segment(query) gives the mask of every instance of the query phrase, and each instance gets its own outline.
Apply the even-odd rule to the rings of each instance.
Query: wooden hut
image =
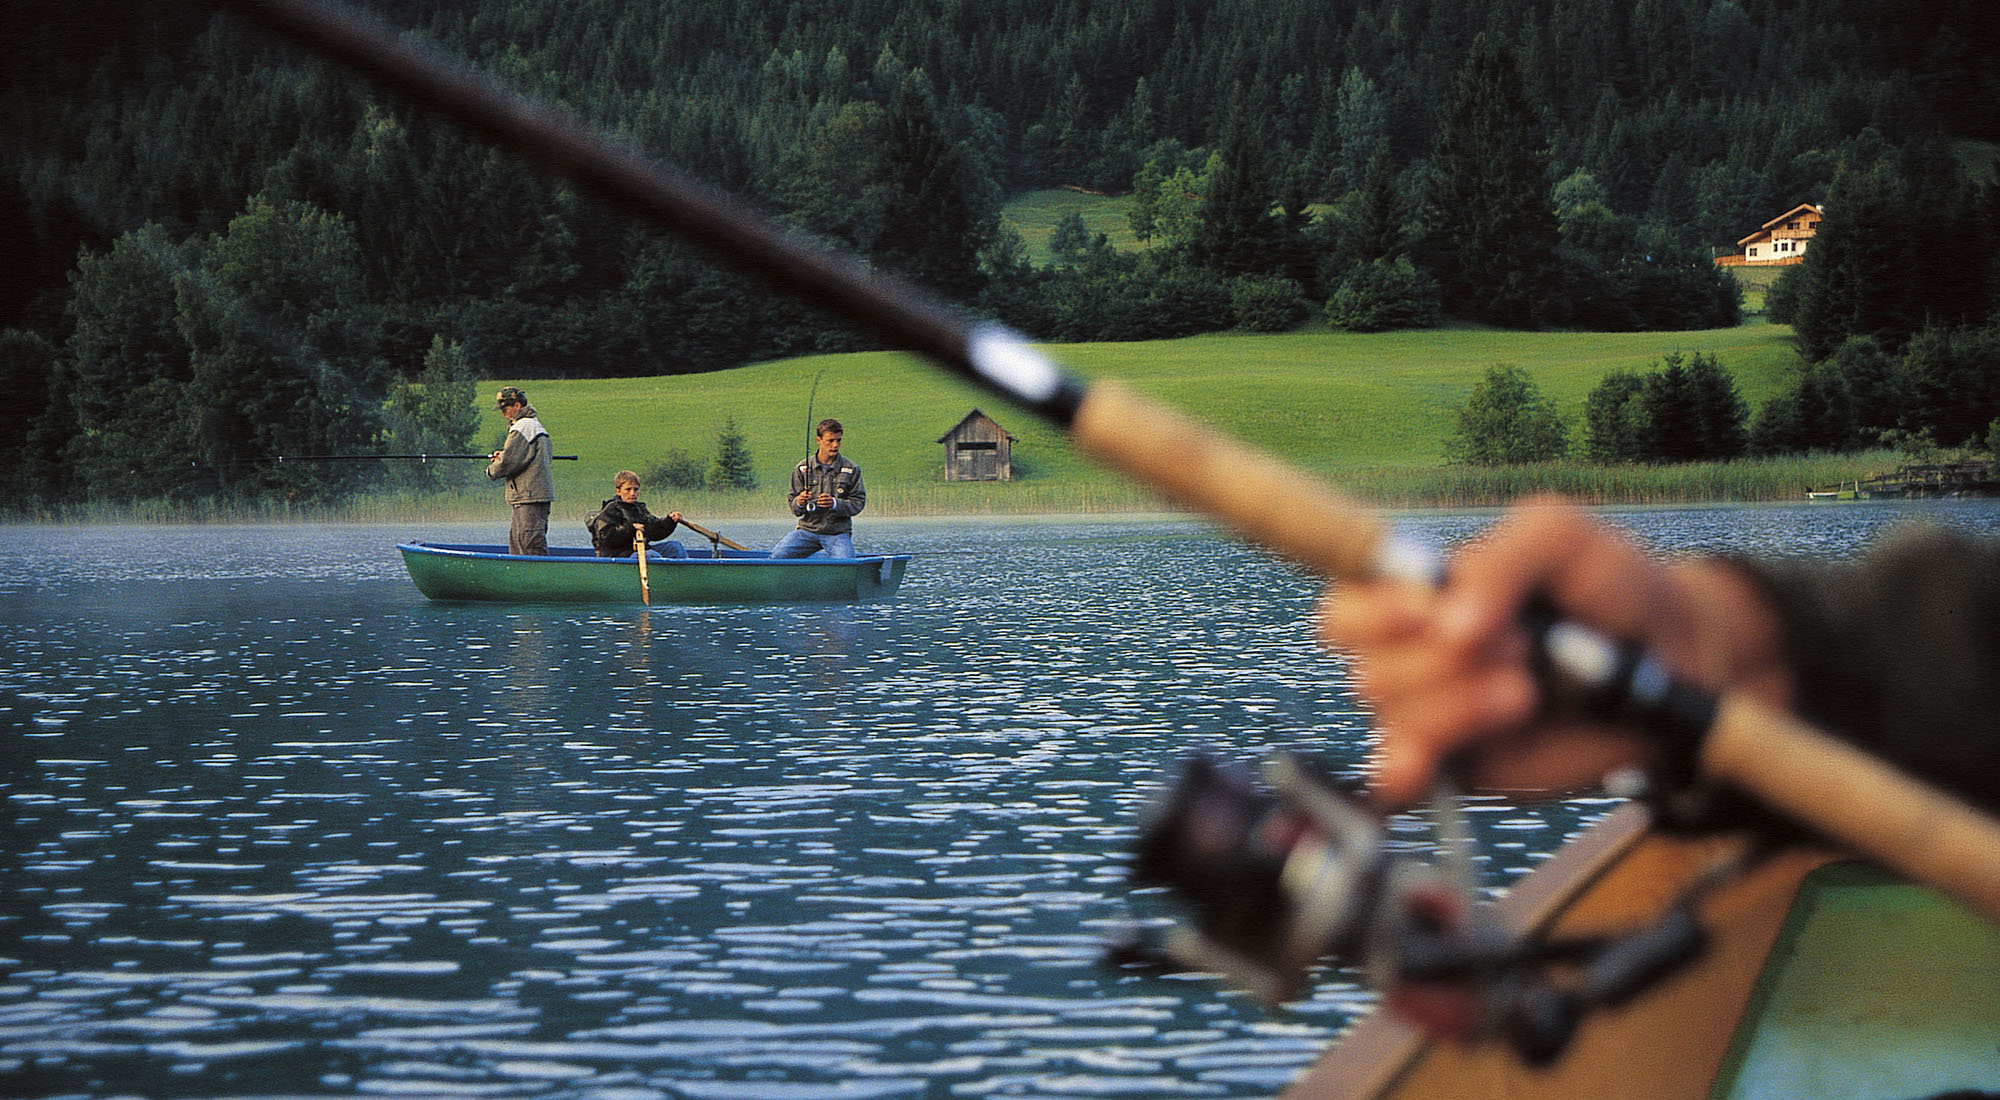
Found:
[[[1011,481],[1011,445],[1015,438],[988,416],[975,407],[938,440],[945,448],[945,481]]]

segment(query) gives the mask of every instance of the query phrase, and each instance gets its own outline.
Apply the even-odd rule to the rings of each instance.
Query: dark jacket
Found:
[[[866,494],[861,472],[856,464],[843,455],[836,456],[833,466],[822,466],[814,455],[800,463],[793,472],[788,502],[792,514],[799,517],[798,528],[818,534],[831,535],[851,532],[853,516],[861,512],[865,506]],[[797,503],[798,495],[810,487],[816,499],[823,492],[835,497],[831,508],[806,507]]]
[[[1779,606],[1799,713],[1819,726],[1992,812],[2000,813],[2000,544],[1935,527],[1910,527],[1886,539],[1859,560],[1833,565],[1770,563],[1750,566]]]
[[[614,497],[606,501],[598,513],[585,523],[598,557],[625,557],[634,554],[634,534],[643,523],[648,543],[660,542],[671,536],[678,526],[674,519],[652,515],[643,500],[627,504]]]

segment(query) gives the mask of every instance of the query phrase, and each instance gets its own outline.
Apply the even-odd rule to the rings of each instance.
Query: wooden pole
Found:
[[[692,521],[683,518],[678,523],[720,544],[739,551],[748,551],[748,547],[744,546]]]
[[[1781,710],[1740,695],[1724,695],[1699,755],[1703,772],[1748,790],[1782,814],[1807,823],[1904,877],[1937,887],[1996,922],[2000,922],[2000,821]]]
[[[647,554],[648,554],[644,524],[635,524],[634,545],[637,562],[637,567],[643,604],[650,605],[650,595]]]

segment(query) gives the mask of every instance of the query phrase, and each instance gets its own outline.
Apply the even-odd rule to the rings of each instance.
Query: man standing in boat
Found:
[[[789,507],[800,522],[771,551],[772,558],[800,558],[822,551],[830,558],[856,558],[851,536],[852,517],[863,510],[866,497],[861,472],[856,464],[840,453],[844,430],[838,419],[822,419],[816,427],[817,444],[814,453],[796,467],[790,481]]]
[[[550,438],[521,388],[504,386],[496,396],[496,407],[510,423],[502,450],[492,452],[486,472],[489,479],[506,479],[506,499],[511,508],[508,549],[509,554],[547,556],[547,526],[554,494]]]

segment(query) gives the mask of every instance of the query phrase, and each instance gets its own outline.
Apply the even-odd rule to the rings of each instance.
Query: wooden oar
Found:
[[[708,538],[713,542],[717,542],[732,549],[740,551],[748,551],[748,547],[744,546],[692,521],[683,518],[679,521],[680,525],[688,528]]]
[[[749,207],[682,176],[368,22],[309,0],[228,0],[233,7],[489,138],[549,171],[708,250],[714,258],[848,319],[891,345],[919,353],[1069,428],[1081,450],[1157,488],[1179,505],[1207,513],[1278,553],[1334,579],[1384,575],[1435,577],[1434,563],[1389,537],[1386,524],[1366,508],[1276,460],[1112,383],[1085,386],[1005,327],[976,322],[930,294],[783,231]],[[1939,886],[2000,921],[2000,822],[1833,740],[1790,717],[1741,699],[1721,699],[1698,757],[1708,774],[1737,784],[1900,873]]]
[[[646,536],[643,522],[635,525],[634,538],[634,546],[643,604],[650,606],[650,596]]]

